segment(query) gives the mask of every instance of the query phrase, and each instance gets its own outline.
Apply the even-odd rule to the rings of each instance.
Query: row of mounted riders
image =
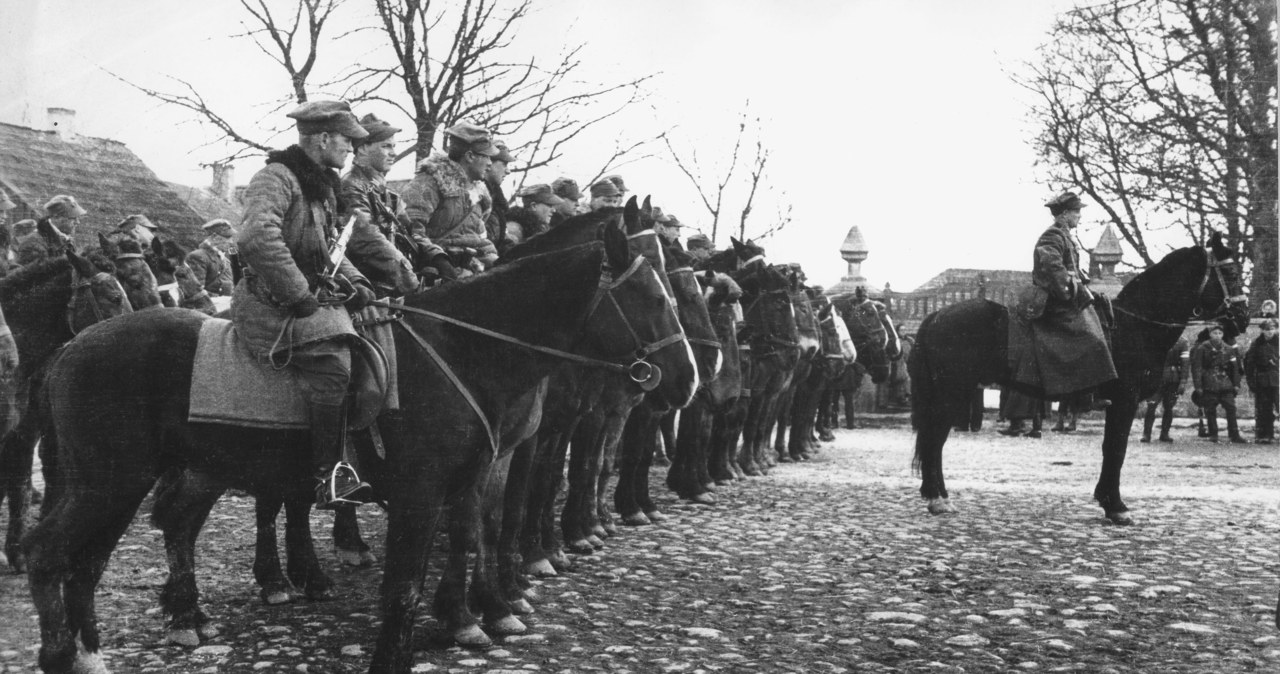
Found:
[[[626,524],[641,524],[662,519],[649,496],[648,471],[661,424],[681,409],[675,455],[667,483],[683,498],[709,503],[716,482],[764,472],[774,462],[769,442],[774,424],[792,427],[787,458],[805,458],[822,390],[855,359],[880,382],[901,347],[885,307],[863,299],[833,303],[802,284],[795,267],[769,265],[758,245],[738,242],[699,265],[678,246],[665,246],[653,230],[652,210],[633,199],[624,207],[583,214],[510,250],[493,271],[406,296],[394,322],[400,409],[384,411],[377,421],[379,441],[360,431],[350,437],[360,469],[388,508],[381,627],[370,671],[407,672],[412,662],[412,631],[432,539],[442,522],[449,533],[448,558],[433,610],[462,644],[485,645],[490,636],[525,631],[517,615],[531,611],[529,575],[552,575],[568,565],[563,549],[588,554],[614,531],[604,489],[616,462],[615,507]],[[5,551],[12,566],[25,569],[41,622],[43,671],[102,671],[93,594],[108,560],[144,498],[155,488],[152,521],[163,531],[170,573],[161,594],[170,641],[193,646],[209,636],[209,621],[199,605],[194,566],[194,542],[215,501],[230,487],[257,496],[258,536],[254,573],[266,602],[289,601],[292,590],[320,600],[333,589],[314,552],[308,520],[313,500],[307,433],[189,422],[187,416],[197,336],[208,315],[193,311],[129,311],[159,304],[154,281],[139,281],[181,258],[130,249],[129,241],[83,256],[74,253],[20,270],[0,281],[0,300],[19,347],[18,420],[0,445],[0,467],[11,509]],[[357,529],[354,509],[337,509],[333,536],[345,563],[375,562]],[[39,441],[46,486],[39,522],[23,536],[33,449]],[[282,505],[286,513],[287,575],[276,551],[275,519]],[[570,486],[557,529],[553,507],[567,466]],[[376,286],[403,270],[361,268]],[[478,560],[468,584],[468,553]]]

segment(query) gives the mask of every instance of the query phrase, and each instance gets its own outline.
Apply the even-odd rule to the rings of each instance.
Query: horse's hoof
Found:
[[[172,629],[167,632],[165,640],[166,642],[190,648],[196,647],[200,645],[201,641],[199,634],[195,629]]]
[[[461,646],[471,648],[481,648],[491,646],[492,640],[478,625],[472,624],[460,628],[454,631],[453,636],[456,643]]]
[[[538,600],[540,596],[537,590],[532,587],[524,588],[520,593],[523,599],[531,602]]]
[[[595,534],[591,534],[586,537],[586,542],[597,550],[602,549],[606,546],[603,538]]]
[[[777,459],[778,463],[788,463],[792,462],[792,458],[785,454],[781,454],[783,455],[779,455]]]
[[[648,518],[650,522],[659,523],[666,521],[668,517],[659,511],[655,509],[644,512],[644,515]]]
[[[263,590],[261,596],[264,602],[269,605],[279,605],[289,603],[292,599],[290,593],[286,590],[277,590],[271,591]]]
[[[1134,524],[1134,520],[1128,511],[1108,511],[1106,514],[1107,519],[1111,521],[1114,525],[1126,526]]]
[[[357,551],[335,548],[336,555],[341,563],[348,566],[361,567],[367,567],[376,563],[378,558],[369,551]]]
[[[622,519],[623,523],[628,526],[646,526],[652,524],[649,518],[642,513],[637,512],[624,515]]]
[[[206,623],[197,628],[197,633],[202,640],[207,640],[212,639],[220,635],[220,630],[214,623]]]
[[[535,561],[525,565],[524,570],[527,575],[540,578],[553,577],[557,576],[558,574],[555,568],[549,560],[544,558]]]
[[[605,526],[599,524],[592,527],[590,532],[587,537],[589,541],[593,537],[602,540],[611,536],[611,534]],[[615,531],[612,533],[616,533],[616,529]]]
[[[717,502],[717,498],[714,493],[704,492],[695,495],[689,499],[691,503],[702,505],[715,505]]]
[[[565,573],[573,570],[573,563],[563,549],[557,548],[547,553],[547,558],[554,568],[559,573]]]
[[[526,633],[527,629],[526,625],[513,615],[508,615],[494,622],[487,624],[488,630],[498,635],[503,636]]]
[[[603,529],[606,535],[599,537],[603,538],[612,537],[617,535],[619,531],[617,524],[611,520],[602,524]]]
[[[956,508],[950,504],[948,499],[942,498],[929,499],[928,506],[929,512],[934,515],[949,514],[953,514],[957,512]]]
[[[704,491],[712,492],[716,491],[716,487],[719,483],[715,481],[711,481],[700,484]]]
[[[91,653],[81,651],[78,652],[70,670],[71,674],[110,674],[110,670],[106,666],[99,651]]]
[[[835,440],[834,434],[827,432],[820,435],[820,440],[826,442],[831,442]]]
[[[528,615],[534,613],[534,609],[531,603],[525,599],[523,598],[508,602],[513,613],[520,615]]]
[[[583,555],[591,554],[595,551],[595,547],[585,538],[571,540],[565,543],[568,553]]]

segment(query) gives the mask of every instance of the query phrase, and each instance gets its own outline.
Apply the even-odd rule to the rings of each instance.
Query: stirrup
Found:
[[[319,482],[316,486],[316,509],[331,509],[340,504],[360,505],[372,501],[372,487],[360,479],[354,468],[348,462],[338,461],[324,477],[318,478]]]

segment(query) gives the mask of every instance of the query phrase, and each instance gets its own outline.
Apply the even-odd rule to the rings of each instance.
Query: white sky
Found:
[[[874,283],[908,291],[948,267],[1030,269],[1032,243],[1050,219],[1042,203],[1064,186],[1045,184],[1028,141],[1033,132],[1026,119],[1026,95],[1006,74],[1030,59],[1066,0],[541,0],[516,40],[520,47],[552,58],[565,40],[586,42],[584,77],[596,81],[660,72],[652,84],[652,110],[638,110],[601,134],[636,134],[670,126],[706,158],[726,154],[745,99],[764,121],[763,135],[773,152],[770,180],[777,193],[757,202],[757,216],[773,214],[782,199],[794,206],[793,224],[764,242],[772,260],[802,262],[812,283],[833,284],[846,270],[837,250],[850,226],[859,225],[871,252],[862,270]],[[258,137],[281,146],[291,139],[268,139],[259,123],[264,100],[288,91],[280,69],[246,42],[231,39],[242,11],[234,0],[195,3],[164,0],[0,0],[0,64],[0,120],[45,129],[45,107],[73,107],[80,133],[123,141],[163,179],[204,186],[210,175],[199,164],[218,158],[218,148],[201,148],[209,134],[177,110],[144,97],[104,72],[105,68],[143,85],[173,89],[167,75],[195,83],[210,102]],[[624,168],[628,185],[693,226],[706,226],[710,221],[684,176],[662,156]],[[596,171],[603,148],[583,145],[552,171],[534,173],[528,183]],[[1098,208],[1086,209],[1079,238],[1091,247],[1101,232]],[[237,181],[243,184],[262,163],[256,158],[237,165]],[[391,109],[358,107],[405,126]],[[736,202],[729,203],[727,219],[736,223]],[[345,65],[321,60],[320,69]]]

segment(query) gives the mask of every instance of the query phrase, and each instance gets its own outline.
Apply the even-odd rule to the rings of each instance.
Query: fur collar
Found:
[[[506,220],[521,225],[526,240],[549,229],[548,225],[543,224],[538,218],[536,214],[530,210],[523,207],[515,207],[508,210],[506,214]]]
[[[267,164],[278,163],[289,169],[299,181],[302,192],[306,199],[313,202],[335,200],[341,189],[340,177],[336,171],[324,168],[312,161],[298,145],[294,145],[283,151],[273,151],[268,154]]]
[[[459,196],[470,191],[472,182],[467,176],[463,168],[443,154],[435,154],[423,161],[419,165],[418,172],[426,174],[433,179],[439,189],[442,196]]]

